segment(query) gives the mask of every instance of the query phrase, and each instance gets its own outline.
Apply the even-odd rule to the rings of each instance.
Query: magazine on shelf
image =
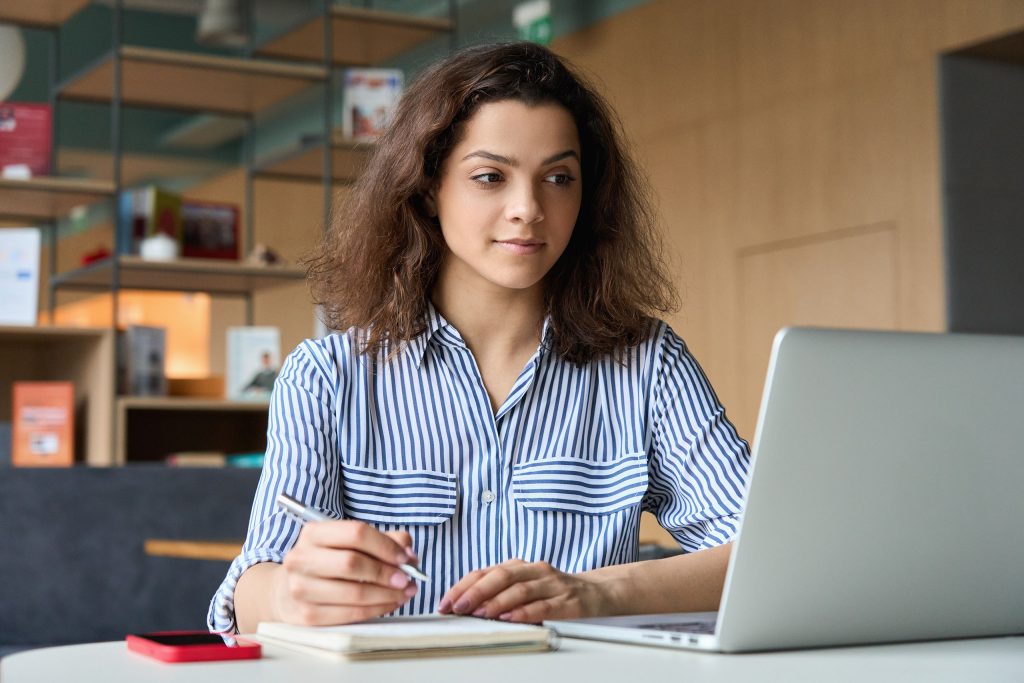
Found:
[[[30,326],[36,324],[37,318],[40,266],[41,234],[39,228],[0,228],[0,325],[15,325]]]
[[[74,458],[74,390],[71,382],[13,382],[12,465],[28,467],[72,466]]]
[[[401,69],[364,68],[351,68],[344,71],[342,132],[345,139],[362,142],[371,142],[377,139],[389,122],[403,89],[404,77]]]
[[[226,390],[228,399],[244,399],[265,400],[269,397],[280,366],[280,330],[275,327],[244,326],[228,328],[227,338],[226,365]]]
[[[165,373],[166,345],[166,330],[161,327],[134,325],[128,325],[123,332],[119,332],[118,341],[122,346],[119,356],[121,363],[119,370],[119,393],[123,395],[142,396],[167,396],[167,379]]]
[[[51,129],[52,111],[50,105],[7,102],[0,102],[0,173],[3,177],[24,179],[36,176],[48,176],[51,172],[52,127]]]

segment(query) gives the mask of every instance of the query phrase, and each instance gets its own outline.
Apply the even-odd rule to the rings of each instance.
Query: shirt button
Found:
[[[486,490],[482,492],[481,498],[483,502],[488,504],[494,501],[496,497],[494,492],[490,490]]]

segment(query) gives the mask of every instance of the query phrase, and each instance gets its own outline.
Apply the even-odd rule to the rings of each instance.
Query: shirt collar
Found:
[[[409,354],[417,367],[421,366],[431,340],[437,336],[438,342],[451,346],[458,346],[465,347],[465,343],[458,332],[441,314],[432,303],[428,301],[425,315],[426,327],[422,333],[407,343],[404,353]],[[541,334],[541,342],[538,348],[537,357],[544,356],[550,349],[553,342],[553,330],[551,326],[551,317],[549,313],[544,319]]]

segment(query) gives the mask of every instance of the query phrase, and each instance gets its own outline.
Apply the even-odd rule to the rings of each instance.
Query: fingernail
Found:
[[[438,613],[446,613],[450,612],[451,608],[451,601],[446,597],[440,601],[438,608]]]
[[[468,600],[464,599],[460,599],[454,604],[453,611],[458,614],[463,614],[469,610],[470,604]]]
[[[392,576],[390,580],[390,584],[396,588],[403,588],[408,584],[410,580],[408,576],[402,572],[395,572]]]
[[[482,607],[474,611],[473,614],[474,617],[483,617],[486,613],[486,609]]]
[[[409,559],[406,552],[403,552],[396,555],[394,562],[396,564],[403,564],[409,561]]]
[[[511,612],[507,612],[500,615],[499,615],[498,619],[504,621],[508,621],[510,620],[512,615]]]
[[[408,597],[412,597],[416,595],[417,591],[416,585],[410,585],[404,590],[404,594]]]
[[[412,547],[405,547],[405,553],[407,557],[407,561],[418,565],[418,558],[415,552]]]

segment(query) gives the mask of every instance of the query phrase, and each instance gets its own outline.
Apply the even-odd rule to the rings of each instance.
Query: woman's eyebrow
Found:
[[[464,156],[462,160],[464,161],[474,157],[480,157],[510,166],[515,167],[519,166],[519,161],[513,157],[508,157],[483,150],[476,150]],[[545,159],[541,162],[544,165],[550,164],[566,158],[574,158],[579,162],[579,154],[574,150],[566,150]]]

